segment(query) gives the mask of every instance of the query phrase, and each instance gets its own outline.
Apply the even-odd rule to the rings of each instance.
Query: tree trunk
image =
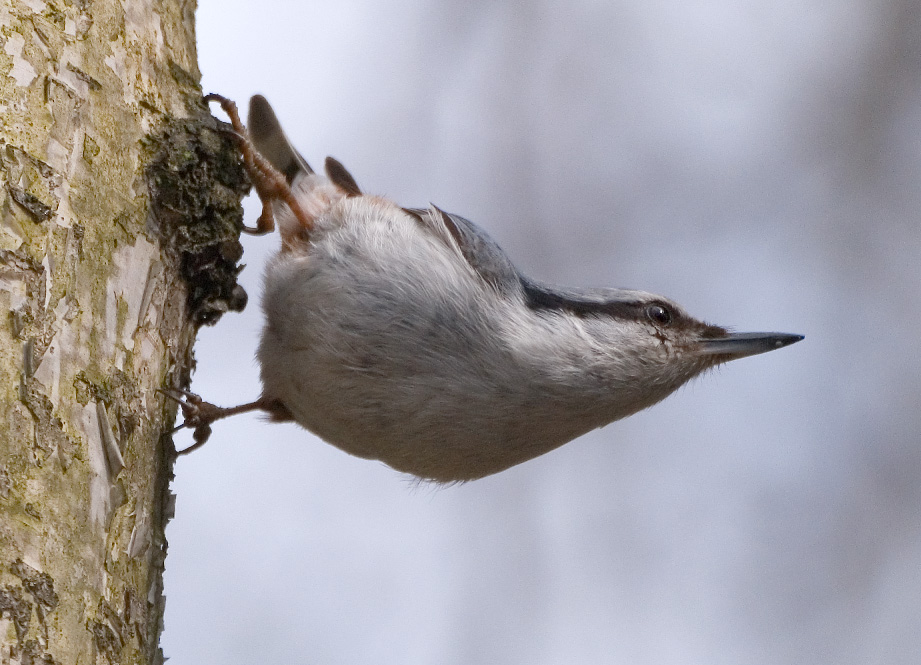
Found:
[[[215,321],[222,311],[243,307],[244,295],[235,284],[244,182],[232,145],[202,104],[194,41],[194,2],[79,0],[54,4],[40,0],[0,0],[0,307],[4,312],[0,335],[0,663],[162,663],[158,642],[163,606],[164,524],[170,516],[171,440],[160,435],[171,426],[176,408],[155,389],[187,385],[197,324]]]

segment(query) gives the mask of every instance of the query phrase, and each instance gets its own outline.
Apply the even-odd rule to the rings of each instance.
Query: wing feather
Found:
[[[403,209],[443,242],[454,250],[458,251],[471,268],[488,284],[498,292],[508,294],[521,289],[521,276],[501,247],[484,231],[472,222],[458,215],[445,212],[433,204],[429,209],[411,208]]]

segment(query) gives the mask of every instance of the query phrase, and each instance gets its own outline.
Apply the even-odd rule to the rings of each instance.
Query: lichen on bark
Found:
[[[179,253],[182,273],[188,284],[188,306],[193,322],[212,326],[226,311],[241,311],[247,303],[246,291],[235,281],[241,269],[238,263],[244,251],[238,237],[244,225],[240,201],[250,188],[228,126],[209,116],[202,120],[175,120],[168,123],[163,131],[148,141],[154,153],[147,170],[148,188],[150,192],[153,228],[171,250]]]

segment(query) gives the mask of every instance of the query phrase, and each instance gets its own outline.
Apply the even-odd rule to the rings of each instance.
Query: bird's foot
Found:
[[[197,394],[181,389],[158,389],[162,394],[178,403],[181,409],[184,420],[182,424],[174,428],[171,433],[186,428],[193,430],[193,439],[195,443],[185,449],[175,452],[177,456],[187,454],[201,447],[206,443],[212,432],[211,423],[228,415],[229,410],[204,401]]]
[[[294,195],[284,175],[259,153],[251,141],[245,126],[241,120],[235,102],[218,94],[212,93],[204,97],[206,102],[217,101],[229,118],[233,129],[230,133],[237,142],[242,153],[245,170],[262,204],[262,211],[257,221],[256,227],[243,227],[244,232],[254,235],[264,235],[274,230],[275,224],[273,205],[273,200],[280,200],[287,205],[307,234],[313,229],[313,220],[307,215]]]
[[[187,427],[193,431],[194,444],[176,453],[177,455],[185,455],[202,446],[208,439],[211,433],[211,424],[216,421],[237,414],[259,410],[267,412],[276,421],[283,421],[292,419],[287,409],[279,401],[263,398],[247,403],[232,407],[220,407],[202,400],[200,396],[187,390],[170,388],[157,390],[179,404],[183,414],[184,422],[173,429],[171,433]]]

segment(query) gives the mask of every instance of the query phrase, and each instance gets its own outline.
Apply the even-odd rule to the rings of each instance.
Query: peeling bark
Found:
[[[171,514],[172,442],[161,434],[172,425],[176,410],[155,389],[187,385],[196,327],[245,304],[245,295],[235,282],[242,214],[238,203],[247,186],[230,139],[202,104],[194,44],[193,3],[150,0],[78,0],[54,4],[40,0],[0,0],[0,311],[5,312],[0,333],[0,663],[162,663],[158,642],[163,612],[162,573],[166,547],[164,527]]]

